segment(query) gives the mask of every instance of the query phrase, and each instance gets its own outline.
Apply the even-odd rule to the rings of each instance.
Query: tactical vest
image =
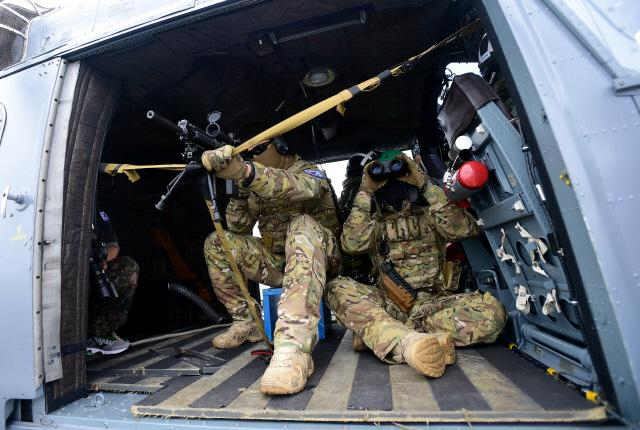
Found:
[[[263,244],[272,252],[278,254],[284,254],[287,232],[290,222],[295,216],[303,214],[311,215],[318,223],[332,232],[339,241],[340,226],[333,200],[331,188],[327,179],[321,179],[321,193],[319,198],[298,202],[287,200],[280,201],[263,199],[252,193],[249,202],[250,207],[259,217],[258,227],[261,235]],[[298,174],[305,169],[319,169],[312,163],[298,159],[287,170]]]
[[[397,272],[415,289],[445,289],[443,271],[443,241],[438,235],[426,207],[412,207],[407,204],[401,211],[394,213],[386,213],[382,216],[378,213],[374,214],[374,218],[377,222],[375,235],[375,260],[379,267],[385,259],[383,253],[388,249],[387,257],[393,264]]]

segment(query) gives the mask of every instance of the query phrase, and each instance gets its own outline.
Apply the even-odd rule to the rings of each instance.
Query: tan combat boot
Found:
[[[363,338],[358,335],[354,332],[353,331],[352,342],[352,350],[356,352],[361,352],[366,350],[367,348],[366,344],[364,342]]]
[[[444,373],[445,367],[444,351],[439,342],[437,335],[413,332],[401,338],[399,346],[402,357],[409,366],[418,372],[426,376],[434,378],[440,377]]]
[[[279,347],[275,351],[271,359],[270,363],[261,380],[260,391],[265,394],[272,395],[293,394],[302,391],[305,387],[308,379],[312,374],[314,370],[314,365],[310,354],[303,352],[296,348],[292,347]]]
[[[214,337],[212,343],[214,347],[222,349],[228,349],[237,347],[246,342],[257,342],[261,340],[261,337],[256,323],[252,321],[234,321],[232,325],[224,332]]]
[[[455,346],[452,333],[447,332],[445,333],[440,333],[436,334],[439,343],[443,350],[445,363],[446,365],[450,365],[456,363],[456,355]]]

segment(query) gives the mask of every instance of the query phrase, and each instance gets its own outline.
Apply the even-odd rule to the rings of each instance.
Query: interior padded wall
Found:
[[[46,185],[45,211],[43,237],[50,243],[42,249],[42,322],[44,361],[45,382],[51,382],[62,378],[62,364],[60,352],[61,294],[62,272],[61,268],[62,256],[62,230],[64,195],[64,181],[47,180]],[[73,109],[73,101],[80,69],[80,63],[76,62],[67,65],[64,74],[64,83],[60,93],[50,149],[47,177],[52,178],[60,178],[64,176],[64,171],[71,116]]]
[[[88,261],[90,256],[92,235],[91,231],[94,209],[94,195],[102,146],[120,90],[119,82],[88,66],[81,65],[73,103],[64,173],[64,191],[62,257],[61,315],[61,341],[63,378],[47,385],[47,409],[50,411],[73,399],[86,393],[86,380],[84,346],[87,334],[89,286],[89,271]]]
[[[350,0],[341,1],[281,0],[275,8],[273,1],[255,4],[232,13],[219,15],[173,28],[150,37],[147,43],[92,59],[92,63],[109,74],[123,77],[123,99],[128,100],[118,108],[126,116],[126,132],[146,128],[145,109],[155,109],[173,120],[187,118],[200,126],[206,114],[214,109],[222,111],[224,128],[233,132],[246,120],[255,115],[275,121],[284,119],[313,103],[335,94],[425,49],[451,33],[466,13],[469,1],[444,2],[433,0],[423,2]],[[434,55],[424,58],[414,70],[401,78],[388,80],[376,90],[355,98],[348,103],[345,118],[333,110],[321,116],[324,122],[331,116],[339,121],[338,136],[325,142],[317,129],[319,156],[312,142],[310,125],[306,124],[286,134],[290,145],[306,159],[322,162],[344,158],[346,148],[358,152],[376,147],[406,147],[403,137],[421,124],[422,92],[441,91],[441,83],[424,77],[441,59],[464,57],[463,43],[459,41]],[[347,27],[280,43],[274,53],[259,58],[246,44],[257,41],[258,34],[272,31],[281,36],[327,25],[331,19],[343,18],[349,8],[367,9],[367,24]],[[310,69],[320,66],[336,68],[337,76],[333,84],[306,90],[307,100],[298,82]],[[138,140],[155,143],[168,133],[147,132]],[[428,114],[431,122],[435,121],[435,99]],[[475,59],[477,51],[468,55]],[[435,88],[424,88],[434,83]]]

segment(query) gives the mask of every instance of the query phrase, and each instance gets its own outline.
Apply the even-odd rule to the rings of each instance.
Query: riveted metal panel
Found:
[[[541,0],[482,1],[512,85],[518,90],[518,112],[522,114],[525,132],[535,139],[536,152],[546,170],[557,224],[580,303],[581,313],[586,316],[585,330],[594,362],[604,377],[608,396],[624,415],[636,423],[640,422],[640,383],[640,345],[637,341],[637,330],[640,320],[636,307],[640,300],[640,268],[637,257],[639,253],[640,212],[636,159],[638,133],[640,129],[639,109],[633,97],[616,95],[612,75],[593,55],[582,39],[566,26],[567,17],[562,17],[563,8],[551,9]],[[600,11],[592,10],[593,26],[599,33],[615,35],[618,31]],[[629,13],[637,13],[640,3],[626,2]],[[581,2],[582,7],[591,8],[590,3]],[[632,55],[640,55],[637,48]]]
[[[40,254],[41,246],[38,229],[44,215],[43,206],[44,195],[43,188],[48,178],[40,176],[48,156],[46,148],[55,117],[54,98],[63,81],[63,65],[61,59],[54,59],[0,80],[0,101],[6,108],[9,119],[6,123],[0,148],[0,185],[4,190],[8,185],[13,193],[24,193],[24,201],[20,204],[13,201],[7,201],[6,217],[0,219],[0,334],[3,352],[0,356],[0,400],[35,398],[44,379],[42,357],[41,282],[42,278]]]

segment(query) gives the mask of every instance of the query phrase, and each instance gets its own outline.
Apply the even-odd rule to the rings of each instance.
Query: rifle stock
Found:
[[[387,274],[383,274],[382,281],[384,287],[388,298],[392,300],[402,311],[407,312],[411,309],[415,302],[415,298],[407,291],[402,287],[393,281]]]

